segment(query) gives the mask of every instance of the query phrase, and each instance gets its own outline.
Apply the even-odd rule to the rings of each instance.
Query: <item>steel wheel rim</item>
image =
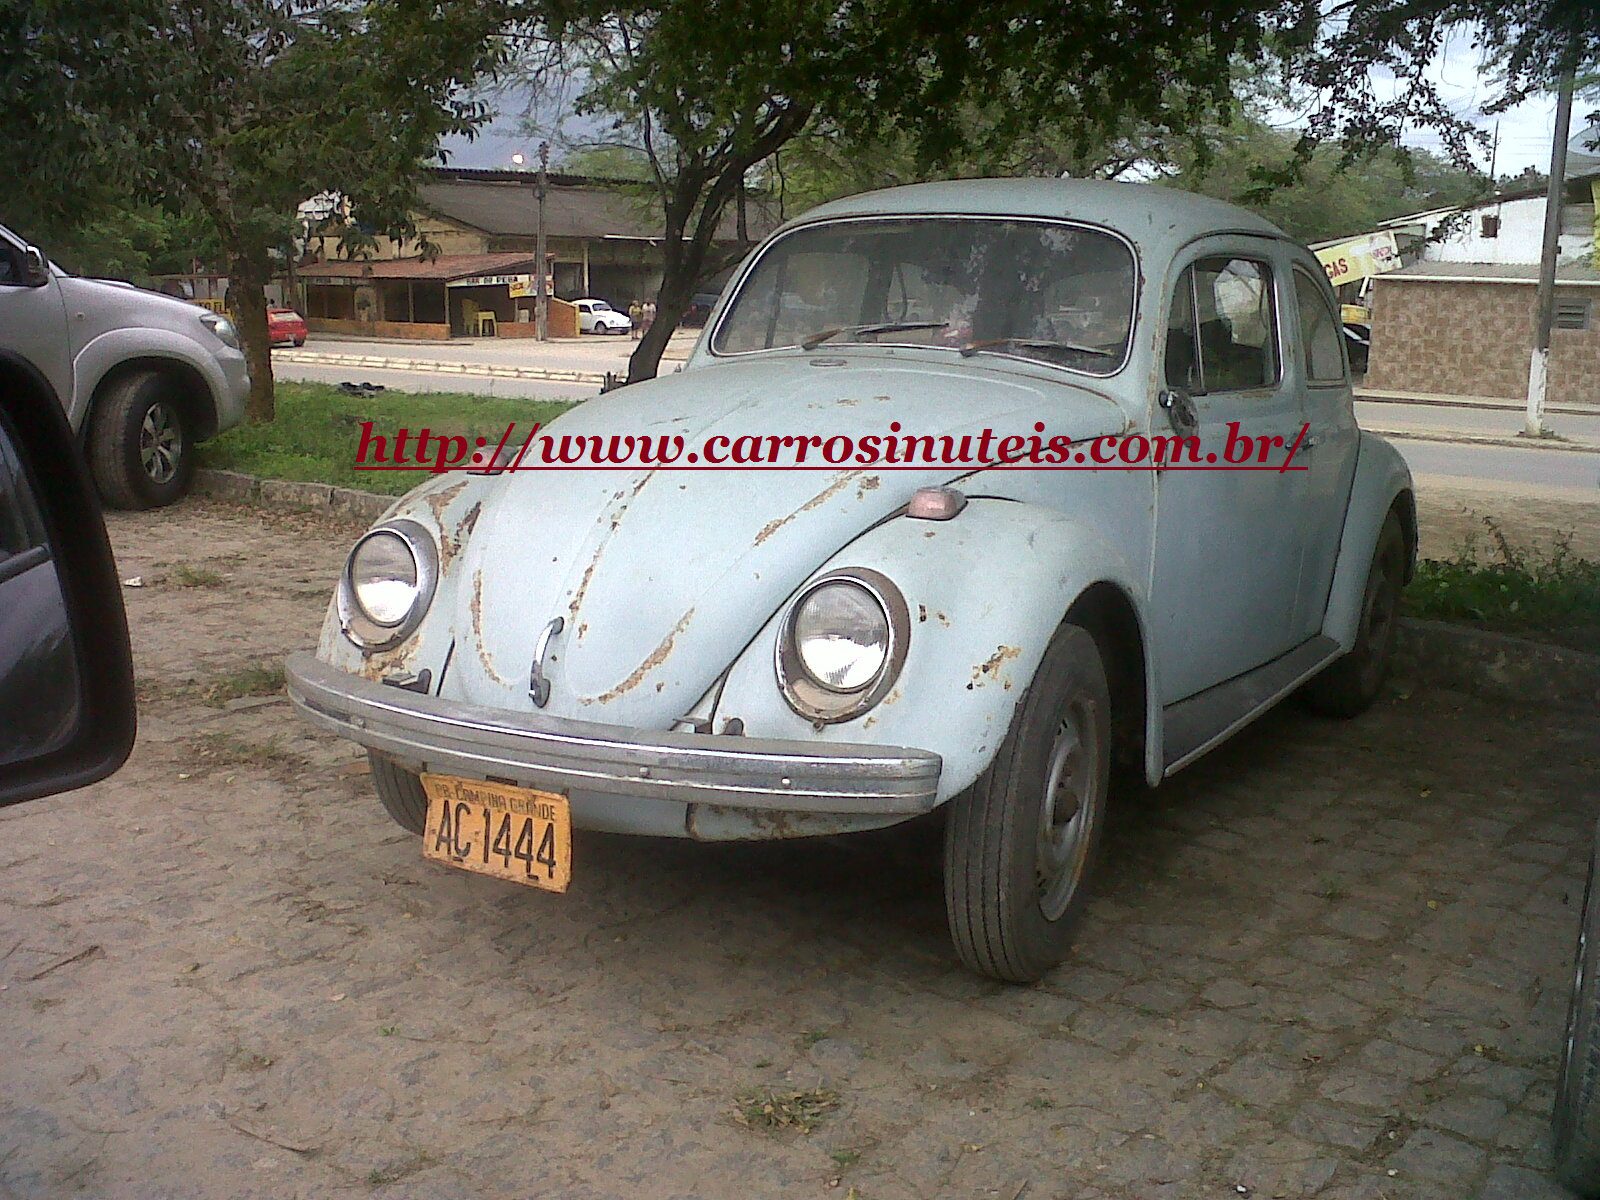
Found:
[[[182,438],[177,423],[169,407],[165,403],[159,402],[148,408],[141,425],[139,448],[142,467],[148,478],[157,484],[166,484],[176,477]]]
[[[1084,735],[1095,728],[1095,706],[1085,698],[1068,701],[1050,749],[1040,810],[1035,875],[1039,906],[1047,921],[1059,920],[1072,902],[1084,875],[1098,815],[1095,801],[1099,786],[1099,756]]]

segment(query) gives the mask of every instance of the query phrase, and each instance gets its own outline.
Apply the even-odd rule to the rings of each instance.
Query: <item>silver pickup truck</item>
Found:
[[[142,509],[173,503],[187,491],[195,469],[195,445],[241,422],[250,381],[236,330],[227,318],[186,302],[121,283],[73,277],[56,267],[39,250],[0,225],[0,348],[32,364],[54,388],[84,451],[104,501],[117,508]]]

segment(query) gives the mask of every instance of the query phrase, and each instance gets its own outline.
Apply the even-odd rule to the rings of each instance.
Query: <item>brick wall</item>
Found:
[[[1374,289],[1371,361],[1364,386],[1376,390],[1516,399],[1525,398],[1534,325],[1535,286],[1467,281],[1407,281],[1379,278]],[[1548,399],[1550,403],[1600,402],[1600,288],[1565,289],[1557,287],[1558,298],[1589,299],[1591,309],[1588,330],[1553,330]]]

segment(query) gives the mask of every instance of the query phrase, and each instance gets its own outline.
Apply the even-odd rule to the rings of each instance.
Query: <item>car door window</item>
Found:
[[[1168,385],[1198,394],[1270,388],[1281,378],[1278,348],[1277,318],[1270,265],[1262,261],[1240,257],[1219,256],[1200,259],[1185,270],[1173,297],[1167,334],[1166,375]]]
[[[24,259],[21,250],[5,239],[0,238],[0,286],[22,284],[25,280]]]
[[[1295,271],[1294,280],[1300,330],[1300,339],[1308,382],[1316,383],[1343,383],[1345,378],[1345,364],[1341,348],[1342,330],[1319,286],[1303,273]]]

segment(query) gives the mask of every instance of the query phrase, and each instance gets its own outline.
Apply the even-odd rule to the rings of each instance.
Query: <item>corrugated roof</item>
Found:
[[[1538,283],[1539,264],[1510,264],[1419,261],[1408,266],[1376,277],[1380,280],[1438,281]],[[1557,267],[1557,283],[1587,285],[1600,285],[1600,271],[1588,264],[1568,264]]]
[[[521,252],[475,255],[445,255],[428,261],[418,257],[369,260],[330,261],[300,268],[298,274],[307,279],[378,279],[447,281],[484,275],[528,273],[535,269],[536,258]]]
[[[567,181],[575,178],[552,176],[546,190],[545,214],[546,234],[551,237],[598,240],[609,238],[660,240],[664,224],[655,201],[635,184]],[[459,178],[437,174],[420,185],[419,191],[424,207],[441,216],[494,235],[536,237],[538,209],[532,173],[484,172],[491,178]],[[747,222],[751,238],[759,239],[775,225],[756,202],[747,203]],[[731,242],[737,235],[735,210],[731,204],[723,215],[716,236]]]

